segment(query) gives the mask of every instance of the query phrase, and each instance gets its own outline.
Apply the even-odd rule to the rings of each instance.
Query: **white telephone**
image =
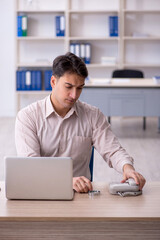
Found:
[[[130,178],[124,183],[110,183],[109,186],[109,191],[112,195],[113,194],[119,195],[123,197],[128,196],[134,196],[141,195],[143,191],[139,190],[139,185],[136,184],[134,180],[135,179]]]

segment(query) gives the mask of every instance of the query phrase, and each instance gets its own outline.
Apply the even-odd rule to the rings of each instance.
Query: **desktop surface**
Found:
[[[160,209],[159,205],[160,201],[160,182],[147,182],[142,195],[135,197],[122,197],[115,195],[110,195],[108,191],[108,183],[93,183],[93,188],[101,191],[101,194],[97,196],[91,197],[87,194],[83,194],[75,193],[73,201],[45,201],[7,200],[5,197],[4,183],[0,183],[2,189],[0,193],[0,239],[7,240],[19,239],[24,240],[33,240],[37,239],[54,240],[77,240],[81,239],[86,240],[90,239],[95,240],[111,240],[125,239],[136,240],[144,240],[149,239],[156,240],[160,240]]]
[[[6,200],[5,195],[4,183],[1,182],[0,203],[0,221],[21,220],[25,220],[30,221],[35,219],[39,219],[47,221],[51,219],[54,220],[64,219],[66,220],[71,219],[82,220],[86,219],[99,220],[112,220],[114,219],[119,220],[123,218],[123,220],[135,219],[138,220],[146,219],[148,218],[153,220],[155,219],[160,221],[160,209],[159,205],[160,201],[160,182],[148,182],[143,190],[143,194],[139,196],[133,197],[121,197],[117,195],[111,195],[108,191],[108,183],[93,183],[93,188],[101,191],[100,195],[92,197],[85,193],[75,193],[73,201],[69,202],[61,201],[41,201],[19,200]]]

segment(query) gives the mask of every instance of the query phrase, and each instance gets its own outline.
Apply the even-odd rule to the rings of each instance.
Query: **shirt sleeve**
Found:
[[[113,133],[111,130],[110,124],[108,123],[106,117],[98,110],[100,109],[96,109],[93,117],[92,118],[92,122],[93,130],[92,128],[93,133],[92,138],[93,144],[95,148],[103,158],[108,164],[109,166],[114,168],[117,171],[121,173],[123,172],[123,167],[126,163],[127,164],[133,165],[133,158],[129,156],[125,149],[122,147],[117,138]]]
[[[15,128],[15,142],[17,153],[18,156],[31,157],[36,157],[40,156],[40,146],[39,141],[37,135],[36,124],[34,120],[33,121],[34,116],[31,114],[26,114],[28,113],[24,110],[21,110],[17,115],[16,119]]]

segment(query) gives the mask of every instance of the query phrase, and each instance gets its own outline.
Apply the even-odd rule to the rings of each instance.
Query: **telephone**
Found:
[[[136,184],[134,180],[135,179],[130,178],[124,183],[110,183],[109,186],[109,191],[110,193],[115,195],[119,195],[123,197],[128,196],[134,196],[141,195],[143,191],[139,190],[139,185]]]

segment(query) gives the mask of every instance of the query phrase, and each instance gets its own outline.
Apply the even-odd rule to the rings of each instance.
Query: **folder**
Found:
[[[112,37],[117,37],[118,35],[118,16],[109,16],[109,36]]]
[[[80,44],[80,55],[81,59],[85,62],[85,44]]]
[[[88,42],[86,45],[85,43],[85,62],[86,64],[90,64],[91,62],[91,46]]]
[[[22,16],[17,16],[17,36],[20,37],[22,36]]]
[[[60,36],[65,36],[65,17],[64,16],[60,16]]]
[[[31,71],[27,71],[23,72],[25,73],[25,80],[22,81],[25,81],[25,89],[23,90],[31,90]]]
[[[17,71],[16,74],[16,89],[17,91],[21,91],[22,90],[21,87],[21,74],[22,72],[21,71]]]
[[[75,45],[75,55],[79,57],[80,57],[80,45],[81,44],[77,43]]]
[[[27,16],[25,15],[23,16],[22,17],[22,36],[27,36]]]
[[[70,52],[74,54],[75,54],[75,45],[76,44],[72,43],[70,45]]]
[[[52,71],[50,70],[46,70],[45,73],[45,90],[47,91],[51,91],[52,89],[50,82],[51,77],[52,75]]]

